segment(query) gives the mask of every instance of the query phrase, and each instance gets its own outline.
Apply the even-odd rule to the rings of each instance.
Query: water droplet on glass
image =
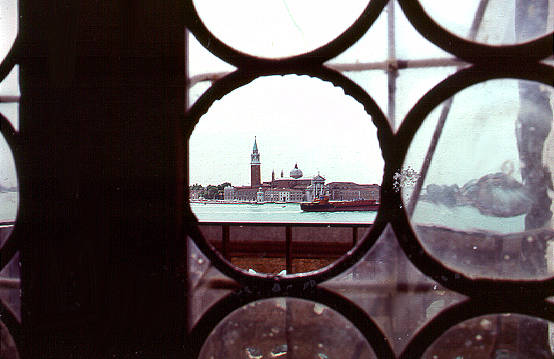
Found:
[[[480,322],[481,327],[487,330],[490,330],[492,328],[492,324],[490,320],[486,319],[482,319]]]
[[[248,347],[244,349],[249,359],[262,359],[263,357],[263,355],[259,349],[251,347]]]
[[[271,358],[276,358],[284,356],[287,354],[287,350],[288,350],[287,344],[283,344],[275,347],[270,354],[271,356]]]
[[[324,307],[323,306],[319,304],[315,304],[313,309],[315,314],[321,315],[323,313],[324,309]]]
[[[472,248],[473,250],[477,250],[477,246],[473,246]]]

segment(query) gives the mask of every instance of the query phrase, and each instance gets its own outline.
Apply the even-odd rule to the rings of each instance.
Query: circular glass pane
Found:
[[[552,323],[538,318],[517,314],[500,314],[483,316],[471,319],[458,324],[448,330],[437,339],[427,350],[422,358],[427,359],[452,358],[522,358],[551,359],[554,352],[550,337]]]
[[[199,358],[203,359],[218,358],[311,358],[321,359],[342,358],[376,358],[375,354],[361,333],[346,318],[324,305],[309,301],[292,298],[275,298],[253,302],[233,312],[217,325],[204,343]]]
[[[331,263],[348,251],[376,218],[383,167],[383,162],[376,127],[362,105],[330,83],[306,76],[288,75],[262,77],[232,92],[213,104],[206,114],[201,117],[190,138],[189,147],[190,198],[192,210],[201,223],[200,227],[206,239],[223,251],[231,262],[246,270],[269,273],[296,273],[314,270]]]
[[[18,184],[16,175],[15,164],[12,153],[3,136],[0,136],[0,223],[7,222],[14,222],[17,214],[19,199]]]
[[[487,1],[479,0],[453,1],[429,0],[420,0],[422,7],[436,22],[449,31],[461,37],[481,43],[493,45],[506,45],[526,42],[550,33],[554,30],[552,19],[548,19],[548,15],[553,12],[551,0],[529,1],[503,0],[493,0]]]
[[[218,39],[237,50],[253,55],[269,58],[278,58],[301,54],[315,49],[329,42],[337,37],[356,21],[368,4],[369,0],[353,0],[338,4],[333,1],[307,0],[303,1],[278,0],[266,1],[245,0],[229,2],[212,0],[193,1],[197,12],[206,26]]]
[[[446,265],[474,277],[485,277],[519,279],[538,279],[550,277],[554,274],[551,264],[553,232],[552,221],[552,179],[551,175],[553,143],[552,138],[552,88],[528,81],[503,79],[489,81],[472,86],[460,92],[430,113],[414,137],[405,160],[402,176],[402,195],[409,212],[413,208],[412,222],[417,235],[425,248]],[[421,192],[416,191],[418,181],[422,181]],[[444,127],[440,130],[440,119],[444,120]],[[433,138],[438,139],[433,152]]]
[[[3,36],[0,36],[0,62],[4,59],[11,47],[17,35],[18,21],[18,5],[16,0],[4,0],[0,2],[0,32]]]

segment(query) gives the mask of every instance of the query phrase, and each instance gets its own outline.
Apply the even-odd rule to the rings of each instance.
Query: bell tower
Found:
[[[258,187],[261,185],[260,156],[258,151],[256,137],[255,138],[253,149],[251,156],[251,187]]]

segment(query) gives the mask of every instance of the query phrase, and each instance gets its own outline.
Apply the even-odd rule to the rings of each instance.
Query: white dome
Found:
[[[290,177],[293,178],[297,179],[302,177],[303,175],[302,171],[299,169],[298,168],[297,164],[295,164],[295,166],[290,172]]]

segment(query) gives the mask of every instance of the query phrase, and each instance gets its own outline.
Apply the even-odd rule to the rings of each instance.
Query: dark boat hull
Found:
[[[374,201],[368,201],[349,201],[331,202],[333,201],[325,202],[313,202],[301,203],[301,210],[309,212],[328,212],[351,211],[377,211],[380,205]]]

